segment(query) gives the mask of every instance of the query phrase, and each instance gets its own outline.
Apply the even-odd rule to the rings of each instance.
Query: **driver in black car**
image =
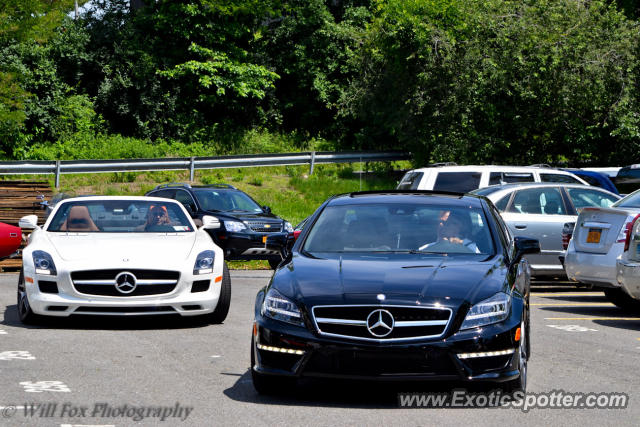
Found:
[[[469,238],[471,227],[468,217],[463,213],[453,211],[442,211],[438,231],[438,240],[421,246],[418,250],[438,251],[444,248],[448,249],[457,246],[464,252],[477,253],[481,252],[474,241]]]

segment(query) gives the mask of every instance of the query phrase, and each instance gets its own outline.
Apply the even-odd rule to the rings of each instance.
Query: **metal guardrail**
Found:
[[[369,162],[379,161],[384,162],[399,160],[407,160],[411,158],[410,153],[398,152],[315,152],[272,154],[223,156],[215,157],[196,157],[148,159],[106,160],[34,161],[18,161],[0,162],[0,174],[55,174],[55,187],[59,188],[60,174],[83,173],[107,173],[131,171],[182,170],[190,170],[190,180],[194,181],[195,171],[201,169],[208,169],[242,167],[273,166],[300,165],[310,164],[309,174],[313,174],[314,164]]]

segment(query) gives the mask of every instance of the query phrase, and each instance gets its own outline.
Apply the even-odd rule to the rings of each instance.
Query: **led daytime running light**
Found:
[[[463,353],[457,354],[459,359],[469,359],[485,357],[490,357],[506,355],[513,354],[515,351],[515,349],[507,349],[505,350],[485,352]]]
[[[270,346],[266,346],[261,344],[257,344],[258,349],[261,350],[274,352],[299,355],[304,355],[305,352],[302,350],[291,349],[276,347]]]

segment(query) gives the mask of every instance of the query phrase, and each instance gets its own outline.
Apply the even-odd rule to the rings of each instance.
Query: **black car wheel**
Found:
[[[611,302],[617,306],[625,310],[630,311],[640,311],[640,301],[632,298],[623,290],[619,288],[604,288],[603,290],[606,298]]]
[[[24,274],[21,269],[19,276],[18,282],[17,297],[17,307],[19,318],[22,323],[31,325],[36,324],[41,320],[40,316],[35,314],[32,310],[29,303],[24,282]]]
[[[520,374],[518,378],[507,382],[504,384],[503,388],[506,392],[510,393],[519,392],[517,391],[525,392],[527,383],[527,369],[529,355],[527,353],[529,337],[528,334],[528,325],[526,325],[524,321],[521,324],[521,331],[522,333],[518,350],[518,367]]]
[[[231,284],[230,275],[226,263],[223,263],[223,276],[221,284],[221,288],[218,303],[215,309],[210,315],[210,322],[216,324],[223,323],[227,316],[229,310],[231,298]]]
[[[256,372],[253,368],[255,364],[255,343],[254,338],[252,335],[251,346],[251,354],[250,358],[251,362],[251,370],[252,382],[255,389],[259,394],[269,395],[272,394],[278,394],[296,386],[296,380],[292,378],[275,375],[267,375]]]

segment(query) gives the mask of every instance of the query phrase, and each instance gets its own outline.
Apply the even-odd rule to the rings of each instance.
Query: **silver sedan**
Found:
[[[485,196],[493,202],[501,213],[503,219],[513,235],[531,237],[539,240],[541,249],[539,254],[527,256],[534,276],[557,276],[564,275],[564,270],[559,258],[564,254],[562,243],[562,231],[564,223],[575,222],[579,211],[586,207],[608,207],[621,198],[620,196],[597,187],[573,184],[555,183],[542,183],[526,184],[522,183],[488,187],[470,192]]]

